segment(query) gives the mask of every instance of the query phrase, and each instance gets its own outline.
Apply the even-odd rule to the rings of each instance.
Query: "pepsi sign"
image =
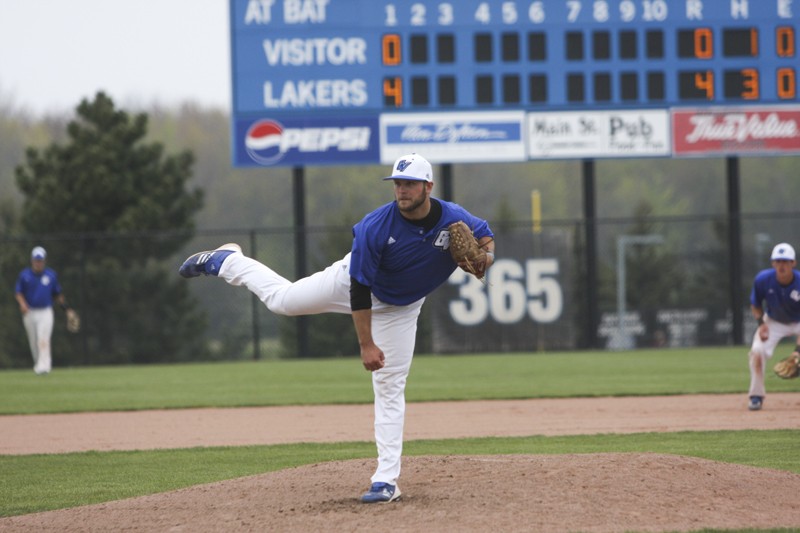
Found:
[[[236,166],[299,166],[309,164],[374,164],[379,162],[378,117],[334,118],[304,119],[280,118],[237,119],[234,125],[234,162]]]

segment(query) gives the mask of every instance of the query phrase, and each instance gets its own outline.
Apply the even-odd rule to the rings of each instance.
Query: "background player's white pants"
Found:
[[[767,366],[767,362],[773,355],[774,350],[777,345],[784,337],[800,335],[800,323],[794,323],[786,324],[765,318],[768,328],[769,333],[767,341],[762,341],[758,334],[758,328],[755,333],[749,354],[749,361],[751,380],[749,392],[749,396],[765,396],[765,371]],[[790,350],[786,354],[787,357],[793,350]]]
[[[34,371],[38,374],[47,373],[51,371],[51,339],[54,321],[54,315],[52,307],[37,309],[29,309],[27,313],[23,316],[23,322],[27,335],[34,363]]]
[[[414,351],[417,321],[424,298],[406,306],[396,306],[384,303],[372,296],[372,332],[375,343],[385,354],[385,367],[372,373],[374,397],[375,435],[378,452],[378,467],[371,481],[395,484],[400,475],[405,407],[404,391]],[[232,285],[248,287],[273,313],[291,316],[315,314],[330,312],[350,314],[350,295],[349,254],[324,270],[292,283],[261,263],[240,253],[233,253],[224,260],[218,275]]]

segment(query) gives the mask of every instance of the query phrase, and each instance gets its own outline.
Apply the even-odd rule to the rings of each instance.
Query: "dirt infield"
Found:
[[[562,532],[689,531],[705,528],[768,527],[800,527],[800,508],[794,504],[800,489],[799,474],[662,454],[584,454],[574,455],[406,457],[400,485],[404,495],[399,503],[369,506],[358,503],[357,495],[367,487],[375,460],[359,460],[312,465],[165,493],[71,509],[0,519],[0,531],[280,531],[510,531]],[[293,407],[16,416],[0,416],[0,454],[57,453],[85,450],[142,449],[202,446],[371,440],[372,406]],[[720,395],[507,401],[418,403],[408,405],[406,440],[490,436],[559,435],[737,429],[800,429],[800,394],[770,394],[761,412],[748,412],[744,395]]]

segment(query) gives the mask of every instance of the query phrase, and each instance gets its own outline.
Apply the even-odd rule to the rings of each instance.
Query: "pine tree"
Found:
[[[77,108],[77,117],[67,125],[67,141],[62,144],[54,143],[41,150],[27,148],[25,163],[16,168],[16,182],[24,197],[21,219],[22,230],[48,249],[48,264],[58,271],[66,297],[82,314],[84,330],[78,338],[61,335],[61,345],[54,334],[54,364],[107,363],[131,363],[190,359],[204,355],[203,333],[206,323],[205,313],[194,305],[184,280],[178,277],[173,264],[167,262],[190,237],[194,228],[193,215],[202,207],[202,190],[187,190],[195,156],[189,151],[167,156],[161,143],[146,143],[148,119],[146,113],[133,116],[116,108],[109,97],[100,91],[91,102],[84,99]]]

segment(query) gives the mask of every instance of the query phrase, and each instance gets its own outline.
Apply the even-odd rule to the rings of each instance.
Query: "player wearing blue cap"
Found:
[[[480,274],[494,262],[493,234],[485,220],[475,217],[459,205],[431,197],[433,182],[432,167],[428,161],[416,153],[401,157],[395,162],[391,176],[383,178],[394,182],[395,200],[368,214],[354,226],[352,249],[347,255],[324,270],[292,283],[255,259],[244,256],[237,244],[226,244],[217,249],[192,255],[180,267],[180,274],[186,278],[204,275],[220,276],[232,285],[248,287],[273,313],[292,316],[333,312],[351,314],[357,334],[364,368],[372,372],[374,399],[374,428],[378,454],[378,464],[370,489],[360,499],[366,503],[396,501],[401,495],[397,482],[400,475],[405,407],[405,386],[413,356],[418,318],[425,297],[447,280],[457,266],[449,254],[449,224],[462,220],[470,227],[482,248],[487,251],[486,264],[474,265]]]
[[[758,323],[749,354],[749,362],[751,379],[748,408],[754,411],[761,410],[765,396],[765,372],[767,360],[771,358],[779,341],[786,337],[800,335],[800,272],[795,270],[796,260],[794,248],[787,243],[780,243],[774,247],[771,256],[772,268],[760,271],[755,277],[750,300],[752,313]],[[800,353],[800,343],[795,348],[795,353]]]
[[[15,296],[23,317],[23,322],[29,342],[34,364],[34,371],[38,374],[46,374],[50,372],[52,367],[51,346],[51,338],[54,322],[53,303],[54,299],[65,309],[66,303],[55,271],[45,266],[46,252],[41,246],[36,246],[31,253],[31,266],[22,270],[18,277],[15,288]]]

